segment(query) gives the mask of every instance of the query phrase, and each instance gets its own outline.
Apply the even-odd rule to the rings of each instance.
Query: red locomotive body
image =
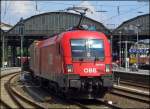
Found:
[[[31,69],[34,73],[34,75],[45,79],[54,84],[62,91],[68,93],[68,96],[73,90],[73,94],[77,93],[78,96],[82,98],[88,97],[89,98],[95,98],[102,97],[108,89],[112,87],[113,80],[112,77],[112,65],[111,67],[112,59],[111,54],[110,45],[108,40],[104,34],[99,32],[80,30],[72,30],[74,31],[70,31],[62,33],[56,36],[43,41],[34,42],[30,47],[30,55],[31,53],[30,66]]]

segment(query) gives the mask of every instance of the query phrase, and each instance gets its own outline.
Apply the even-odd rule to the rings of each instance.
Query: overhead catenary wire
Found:
[[[121,6],[119,7],[125,6],[123,7],[128,6],[126,7],[130,6],[133,7],[137,7],[137,5],[107,5],[95,4],[90,4],[93,6],[99,6],[97,7],[102,6],[115,7]],[[68,5],[72,5],[73,7],[74,4],[65,3],[63,2],[64,3],[60,2],[59,3],[54,1],[49,1],[49,3],[58,4]],[[85,5],[83,6],[87,6],[89,5]]]
[[[3,17],[5,18],[7,10],[7,1],[5,1],[5,5],[4,12],[4,16]]]
[[[109,18],[105,20],[102,21],[105,21],[112,20],[112,18],[115,18],[122,15],[128,14],[129,12],[132,13],[130,12],[135,11],[141,8],[144,8],[142,7],[148,5],[146,4],[143,5],[135,8],[133,8],[127,11],[123,12],[118,15],[119,14],[109,17],[111,18]]]
[[[3,16],[4,14],[3,18],[5,18],[8,12],[8,10],[11,5],[10,1],[6,1],[8,0],[4,1],[3,0],[4,4],[4,12]],[[2,6],[1,9],[2,10],[3,10]],[[1,4],[2,2],[2,1],[0,2]]]
[[[38,7],[38,2],[39,1],[35,0],[35,11],[37,15],[38,13],[39,15],[40,11]]]
[[[36,11],[38,11],[37,0],[35,1],[36,3]]]
[[[104,21],[110,20],[119,16],[126,14],[130,12],[135,11],[141,8],[146,5],[149,5],[147,3],[141,6],[140,4],[140,7],[137,8],[137,5],[120,5],[122,4],[116,5],[107,5],[95,4],[90,6],[97,6],[104,7],[102,6],[107,7],[105,6],[113,7],[117,8],[117,14],[118,15],[112,16],[109,18],[103,20],[100,22],[106,22]],[[129,7],[136,7],[134,8],[130,8],[130,10],[121,12],[120,8],[124,6],[129,6],[127,7],[131,6]],[[68,5],[72,5],[73,7],[73,4],[66,3],[62,2],[64,3],[60,2],[49,1],[49,3],[53,3],[57,5],[57,4]],[[84,6],[86,6],[85,4]]]
[[[122,15],[126,14],[130,12],[135,11],[134,9],[135,7],[136,6],[137,10],[138,9],[140,8],[137,8],[138,5],[121,5],[122,4],[116,5],[111,5],[107,4],[109,5],[105,4],[107,5],[103,4],[102,5],[100,4],[91,4],[91,6],[99,6],[104,7],[108,6],[112,8],[115,7],[115,8],[119,7],[117,14],[118,15],[112,16],[109,18],[103,19],[102,22],[104,21],[104,22],[108,20],[110,20],[119,16]],[[45,3],[49,5],[49,3],[52,3],[58,5],[56,4],[69,5],[73,6],[74,4],[74,7],[76,3],[69,3],[63,2],[51,1],[43,2],[39,2],[36,0],[35,1],[35,9],[36,13],[43,12],[45,12],[42,7],[40,10],[38,6],[43,5],[45,5]],[[9,12],[8,7],[9,9],[8,3],[10,3],[9,5],[13,4],[11,3],[10,2],[12,1],[4,1],[4,2],[6,6],[5,7],[4,14],[5,12],[4,17],[5,18],[6,18],[6,14],[10,13]],[[123,6],[131,6],[129,12],[125,13],[127,12],[125,10],[124,12],[120,10],[122,7]],[[134,7],[134,8],[131,9],[131,7]],[[32,10],[30,9],[29,9],[27,10]],[[141,7],[143,7],[142,5]],[[10,11],[12,11],[11,9]],[[109,11],[108,9],[107,11]],[[147,4],[148,6],[148,3]]]

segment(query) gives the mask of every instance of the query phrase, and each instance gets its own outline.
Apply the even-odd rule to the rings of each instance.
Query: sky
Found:
[[[86,14],[86,16],[104,24],[107,28],[115,28],[125,21],[140,15],[147,14],[149,13],[149,0],[147,1],[85,1],[81,0],[83,1],[1,1],[1,22],[7,23],[8,24],[15,25],[20,19],[22,16],[24,20],[25,19],[35,15],[47,12],[51,12],[60,11],[67,9],[69,7],[77,6],[80,7],[86,7],[90,9],[91,11]]]

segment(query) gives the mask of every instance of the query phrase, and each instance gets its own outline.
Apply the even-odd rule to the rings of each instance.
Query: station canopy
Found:
[[[60,33],[67,30],[69,28],[75,26],[79,23],[80,17],[80,15],[72,13],[66,12],[47,12],[49,13],[45,13],[33,16],[29,18],[23,20],[24,28],[24,36],[53,36],[55,34]],[[99,22],[94,20],[87,17],[84,17],[84,19],[81,24],[82,25],[87,25],[91,27],[96,29],[96,31],[102,32],[108,35],[110,34],[110,32],[103,24]],[[7,36],[19,36],[19,32],[20,24],[19,21],[9,32],[8,30]]]
[[[145,15],[141,15],[131,19],[124,22],[118,27],[113,31],[114,36],[115,35],[119,35],[121,31],[122,36],[123,35],[136,35],[138,30],[138,34],[141,36],[149,36],[150,34],[149,30],[150,32],[149,26],[150,28],[150,24],[149,20],[150,14],[143,14]]]

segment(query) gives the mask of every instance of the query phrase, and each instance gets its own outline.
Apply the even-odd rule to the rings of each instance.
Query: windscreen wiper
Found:
[[[84,59],[83,58],[79,58],[79,61],[83,61]]]
[[[96,55],[94,61],[95,62],[99,60],[99,59]]]

